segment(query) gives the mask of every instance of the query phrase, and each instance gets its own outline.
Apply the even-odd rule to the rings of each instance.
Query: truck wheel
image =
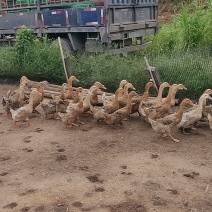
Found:
[[[71,56],[74,52],[73,51],[70,41],[67,40],[69,39],[61,38],[61,44],[64,52],[64,56],[67,57]]]
[[[71,45],[70,41],[67,40],[69,39],[61,38],[60,38],[63,51],[64,55],[65,58],[69,57],[74,54],[74,52]],[[58,45],[59,48],[58,40],[56,40],[52,43]]]

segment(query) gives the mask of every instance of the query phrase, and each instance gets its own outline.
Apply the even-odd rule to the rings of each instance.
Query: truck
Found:
[[[0,42],[5,44],[15,41],[15,36],[18,31],[24,27],[30,28],[35,33],[38,38],[45,36],[52,39],[56,39],[60,37],[63,48],[69,53],[98,52],[109,54],[120,54],[127,55],[127,53],[147,47],[150,43],[144,43],[144,36],[153,35],[157,32],[158,25],[157,16],[158,0],[0,0]]]

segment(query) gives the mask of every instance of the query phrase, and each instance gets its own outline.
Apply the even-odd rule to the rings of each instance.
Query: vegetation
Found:
[[[143,92],[145,85],[149,78],[145,62],[142,56],[146,55],[151,65],[157,67],[160,72],[161,80],[171,83],[183,83],[189,90],[184,92],[179,92],[178,97],[186,96],[192,98],[197,98],[207,88],[212,88],[212,74],[211,70],[212,64],[212,47],[212,4],[199,4],[197,1],[191,5],[183,4],[183,11],[174,20],[171,24],[166,24],[161,27],[157,35],[153,40],[153,45],[146,51],[138,52],[130,54],[127,58],[118,56],[108,56],[100,54],[86,54],[79,56],[72,56],[70,59],[72,74],[76,75],[80,80],[79,86],[89,87],[97,80],[105,84],[109,91],[114,91],[117,87],[120,80],[125,79],[133,83],[139,92]],[[24,29],[18,33],[16,45],[12,48],[0,48],[0,76],[15,77],[19,78],[23,75],[35,80],[45,80],[60,84],[65,81],[65,77],[59,49],[56,43],[43,38],[40,42],[28,29]]]
[[[212,30],[212,7],[211,0],[207,0],[209,1],[204,1],[204,3],[199,1],[195,1],[191,4],[185,4],[187,3],[182,4],[182,10],[180,14],[176,16],[172,23],[166,24],[160,27],[159,31],[157,35],[153,40],[153,44],[151,48],[151,52],[158,54],[164,53],[168,53],[173,50],[186,50],[194,48],[201,48],[205,47],[212,46],[212,36],[211,38]]]

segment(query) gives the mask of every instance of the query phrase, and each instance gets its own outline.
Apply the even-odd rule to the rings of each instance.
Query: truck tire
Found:
[[[74,54],[74,52],[72,48],[71,44],[69,40],[64,38],[60,38],[63,51],[65,59],[66,58],[67,58]],[[59,48],[58,40],[54,40],[53,44],[58,46]]]
[[[61,38],[61,43],[64,53],[65,58],[68,57],[69,57],[73,54],[73,50],[71,44],[69,40],[64,38]]]

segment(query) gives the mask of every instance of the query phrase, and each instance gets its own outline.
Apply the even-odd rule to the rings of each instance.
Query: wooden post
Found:
[[[63,51],[61,43],[60,37],[58,37],[58,41],[60,49],[62,60],[65,74],[67,80],[68,82],[68,76],[65,62]]]
[[[148,70],[151,77],[152,82],[153,80],[154,86],[156,89],[158,93],[159,87],[159,83],[160,85],[159,79],[156,79],[158,78],[154,75],[156,71],[156,68],[149,65],[149,63],[146,57],[144,57],[146,64]]]

